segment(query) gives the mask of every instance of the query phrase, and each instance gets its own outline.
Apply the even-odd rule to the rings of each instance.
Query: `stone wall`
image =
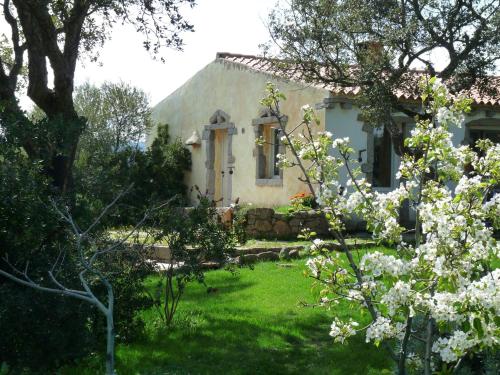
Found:
[[[296,239],[301,230],[307,228],[323,237],[327,237],[331,236],[329,229],[328,223],[323,213],[312,210],[310,211],[303,211],[287,214],[276,213],[273,209],[267,208],[254,208],[247,211],[246,216],[246,231],[249,237],[255,238],[272,239]]]

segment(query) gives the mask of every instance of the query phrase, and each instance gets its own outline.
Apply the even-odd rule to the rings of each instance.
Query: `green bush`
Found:
[[[0,276],[0,363],[5,363],[43,369],[87,354],[93,345],[93,338],[88,328],[88,318],[91,308],[85,303],[39,292],[19,286]],[[4,144],[0,146],[0,258],[8,256],[9,262],[24,270],[25,266],[29,260],[28,272],[34,280],[46,277],[46,273],[62,250],[70,242],[48,198],[52,194],[50,186],[42,176],[38,167],[26,159],[24,155],[16,150],[10,149]],[[57,278],[67,285],[74,286],[78,281],[74,279],[75,259],[68,254],[65,259],[64,271]],[[9,267],[4,260],[0,260],[0,265],[4,270]]]
[[[47,273],[58,258],[64,262],[56,278],[68,288],[81,289],[78,273],[82,269],[74,251],[74,240],[54,208],[54,203],[61,207],[64,203],[43,175],[42,166],[27,159],[22,152],[9,146],[0,139],[0,258],[7,256],[10,263],[23,271],[29,262],[28,274],[34,280],[42,284],[53,286],[47,278]],[[63,364],[88,355],[91,351],[100,350],[104,340],[105,331],[102,316],[97,310],[86,302],[45,293],[15,284],[0,276],[0,364],[7,363],[14,373],[19,373],[23,367],[44,373]],[[151,299],[144,294],[143,279],[150,274],[151,268],[138,252],[123,248],[115,254],[110,255],[98,265],[109,278],[114,288],[115,300],[115,328],[119,341],[126,342],[142,334],[144,325],[137,315],[138,310],[151,306]],[[87,195],[88,200],[83,200],[81,194],[76,194],[72,215],[81,228],[86,228],[100,206],[107,203],[104,198],[102,202]],[[105,241],[110,241],[103,232],[98,229],[93,234]],[[98,298],[106,293],[96,285],[92,285]],[[7,262],[0,260],[0,267],[7,271],[12,271]]]
[[[139,312],[152,306],[153,301],[146,292],[144,285],[145,279],[153,273],[153,265],[147,262],[141,247],[135,248],[129,245],[123,245],[115,252],[110,254],[99,262],[96,266],[104,270],[107,278],[113,286],[114,298],[114,314],[116,338],[118,342],[130,342],[139,338],[144,335],[144,321],[139,317]],[[100,313],[95,311],[93,321],[95,325],[93,329],[94,335],[99,335],[99,342],[104,343],[105,322]],[[96,295],[102,295],[101,300],[105,299],[105,291],[102,284],[92,286],[96,289]]]
[[[184,173],[191,168],[191,155],[179,139],[171,141],[168,132],[168,126],[158,126],[158,135],[148,150],[144,151],[131,147],[126,147],[116,152],[99,152],[94,155],[87,155],[84,160],[77,161],[75,171],[79,199],[82,205],[96,214],[109,202],[121,192],[133,184],[132,188],[118,203],[107,221],[111,226],[132,225],[142,218],[144,211],[160,202],[164,202],[176,196],[179,204],[183,204],[188,189],[182,182],[184,178]]]
[[[162,320],[168,326],[172,321],[179,302],[187,285],[191,282],[196,281],[204,284],[206,269],[203,265],[207,262],[215,262],[220,267],[226,267],[232,271],[235,267],[230,262],[230,257],[234,256],[236,240],[233,230],[224,226],[220,221],[212,201],[198,192],[199,202],[197,206],[188,209],[176,208],[168,208],[159,213],[154,224],[156,240],[168,244],[170,255],[169,266],[162,274],[163,278],[157,286],[156,299],[155,304]]]

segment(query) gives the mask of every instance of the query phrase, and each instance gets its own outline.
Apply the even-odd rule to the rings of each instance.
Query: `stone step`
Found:
[[[294,257],[298,257],[298,252],[305,250],[311,245],[281,245],[274,247],[264,247],[260,246],[250,247],[241,247],[236,249],[236,258],[240,261],[245,259],[249,262],[252,262],[260,260],[275,260],[279,259],[279,254],[283,251],[287,253],[293,252]],[[168,262],[170,259],[170,249],[164,245],[152,245],[148,251],[150,259],[161,262]],[[376,242],[367,240],[353,242],[352,240],[347,243],[348,250],[360,249],[359,248],[376,246]],[[341,251],[342,249],[339,243],[335,242],[327,242],[322,245],[325,248],[332,251]],[[213,262],[206,262],[205,268],[217,268],[217,264]]]

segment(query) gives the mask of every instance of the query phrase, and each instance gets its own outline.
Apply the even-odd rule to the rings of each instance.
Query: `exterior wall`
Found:
[[[338,103],[336,103],[327,108],[325,114],[326,130],[332,133],[334,138],[343,138],[348,137],[353,148],[357,152],[367,149],[367,133],[363,131],[363,121],[358,120],[361,112],[357,106],[353,105],[346,108]],[[348,179],[348,175],[346,169],[342,167],[339,177],[341,185],[345,186]],[[363,161],[366,162],[367,158],[367,154],[366,150],[363,154]],[[334,151],[334,156],[339,157],[337,150]]]
[[[357,156],[357,152],[364,149],[368,150],[362,154],[362,164],[369,165],[372,161],[370,157],[370,142],[369,133],[363,122],[359,120],[361,111],[357,106],[353,105],[344,107],[338,103],[327,108],[325,116],[326,120],[326,130],[332,132],[334,138],[350,137],[349,138]],[[482,109],[477,109],[466,115],[465,124],[460,128],[455,127],[449,130],[452,134],[452,140],[455,146],[463,144],[469,144],[468,131],[471,126],[480,126],[483,128],[493,127],[500,132],[500,108],[496,108],[495,111]],[[375,190],[385,192],[399,185],[399,181],[394,177],[399,167],[400,159],[392,150],[391,181],[391,188],[375,188]],[[395,117],[397,121],[406,123],[406,135],[408,135],[413,126],[413,122],[410,118],[396,114]],[[345,186],[348,179],[347,172],[344,167],[340,172],[340,183]],[[409,210],[407,218],[410,222],[415,220],[415,214],[413,210]],[[369,171],[368,167],[364,172]],[[338,156],[335,151],[335,156]]]
[[[331,233],[329,230],[329,224],[323,213],[312,210],[308,211],[301,211],[288,214],[284,214],[276,213],[273,209],[265,208],[256,208],[248,210],[245,216],[245,229],[248,235],[252,238],[283,239],[296,239],[303,229],[307,228],[312,231],[323,237],[331,237]]]
[[[287,128],[300,124],[302,106],[306,104],[314,105],[321,102],[328,94],[327,90],[318,89],[279,80],[272,76],[249,69],[241,65],[220,59],[216,59],[195,75],[181,87],[153,108],[153,119],[155,123],[168,124],[171,136],[186,141],[196,129],[200,137],[203,133],[204,126],[210,124],[209,120],[216,110],[222,110],[230,116],[230,121],[236,128],[236,133],[232,137],[232,153],[234,160],[231,195],[233,202],[238,196],[241,203],[251,203],[263,207],[269,207],[288,204],[290,196],[307,190],[305,185],[297,179],[299,171],[295,169],[288,169],[283,172],[283,186],[256,186],[255,135],[251,120],[258,118],[261,108],[259,101],[265,94],[265,86],[268,81],[273,81],[288,98],[282,105],[282,113],[288,116]],[[186,174],[185,183],[190,186],[198,185],[203,192],[207,188],[206,163],[207,153],[207,142],[203,140],[201,146],[190,146],[192,153],[192,171]],[[156,135],[156,129],[153,129],[147,140],[148,147]],[[323,125],[324,123],[324,109],[318,112]]]
[[[341,105],[337,104],[331,108],[327,108],[325,113],[326,123],[326,130],[333,133],[334,138],[338,138],[349,137],[351,143],[356,153],[360,150],[366,150],[362,155],[362,164],[369,162],[369,151],[370,145],[368,141],[368,134],[370,133],[365,131],[364,124],[360,117],[361,110],[355,105],[343,109]],[[500,109],[494,111],[478,109],[467,115],[465,121],[464,125],[460,128],[455,127],[451,129],[453,143],[457,146],[461,144],[468,144],[468,130],[470,125],[476,126],[482,122],[486,124],[484,127],[493,126],[500,131]],[[393,177],[399,168],[399,157],[392,151],[392,173]],[[403,121],[408,125],[406,133],[408,134],[412,127],[413,120],[409,118],[404,119],[402,116],[397,116],[399,121]],[[340,180],[343,185],[347,180],[347,172],[345,169],[341,171]],[[396,186],[398,182],[393,179],[392,183],[392,187]],[[492,123],[498,123],[498,125],[489,125]]]

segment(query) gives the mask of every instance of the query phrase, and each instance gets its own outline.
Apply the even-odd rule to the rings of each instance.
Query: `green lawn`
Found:
[[[299,302],[314,302],[314,293],[311,289],[311,280],[303,277],[304,259],[292,262],[293,267],[283,268],[272,262],[256,264],[255,269],[241,269],[235,276],[223,270],[207,272],[207,285],[219,290],[208,295],[205,287],[198,284],[189,285],[178,311],[175,326],[171,331],[155,329],[152,324],[156,314],[152,311],[142,312],[143,317],[149,324],[147,338],[129,345],[119,345],[117,349],[117,374],[333,374],[379,374],[390,365],[383,350],[365,343],[362,336],[352,339],[347,345],[335,344],[329,336],[329,326],[334,315],[359,317],[359,308],[352,308],[347,305],[339,305],[334,312],[320,308],[306,308],[300,306]],[[86,361],[78,368],[66,369],[62,374],[94,374],[100,372],[101,359],[96,357]]]

